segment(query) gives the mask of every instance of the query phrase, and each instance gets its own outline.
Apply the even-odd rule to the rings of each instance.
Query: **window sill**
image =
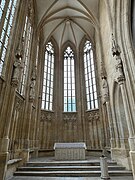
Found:
[[[94,109],[84,111],[86,112],[90,112],[97,111],[100,109],[98,108]]]

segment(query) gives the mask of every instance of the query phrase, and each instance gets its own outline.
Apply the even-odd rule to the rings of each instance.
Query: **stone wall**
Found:
[[[98,149],[102,149],[101,126],[101,122],[99,112],[99,110],[95,110],[87,112],[86,111],[85,118],[85,126],[86,132],[85,130],[86,137],[85,135],[84,139],[79,138],[79,127],[78,114],[77,112],[73,112],[67,113],[66,112],[62,113],[62,120],[60,121],[61,120],[55,118],[55,113],[42,110],[41,112],[40,125],[40,149],[48,149],[52,150],[55,142],[86,142],[87,149],[92,150]],[[62,134],[61,135],[60,139],[56,139],[55,134],[58,131],[62,131],[58,133]],[[55,124],[58,123],[57,125]]]

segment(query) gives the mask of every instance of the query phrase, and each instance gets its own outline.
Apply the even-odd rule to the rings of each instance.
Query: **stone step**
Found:
[[[49,177],[100,177],[101,173],[101,171],[79,171],[75,170],[77,171],[46,171],[48,172],[42,171],[16,171],[14,174],[14,176],[36,176],[40,177],[44,176]],[[123,171],[119,170],[115,171],[117,170],[113,171],[109,171],[109,175],[112,176],[132,176],[132,172],[130,171],[123,170],[125,171]]]
[[[100,165],[100,161],[52,161],[50,162],[28,162],[26,165],[26,166],[35,167],[51,166],[77,166],[75,165],[80,166],[98,166]],[[108,161],[108,165],[113,165],[111,166],[115,165],[113,166],[117,165],[117,163],[113,161]]]
[[[20,167],[16,170],[21,171],[77,171],[75,170],[82,171],[100,171],[100,166],[45,166],[43,167]],[[111,170],[125,170],[125,168],[120,166],[108,166],[108,169]]]

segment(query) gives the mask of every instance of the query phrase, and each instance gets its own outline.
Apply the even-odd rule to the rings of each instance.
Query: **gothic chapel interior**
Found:
[[[36,158],[54,154],[54,143],[65,143],[84,142],[87,148],[86,155],[92,154],[96,155],[104,152],[113,160],[132,171],[135,179],[135,0],[0,0],[0,180],[3,180],[10,175],[11,171],[16,171],[11,167],[14,163],[16,167],[26,163],[32,157]]]

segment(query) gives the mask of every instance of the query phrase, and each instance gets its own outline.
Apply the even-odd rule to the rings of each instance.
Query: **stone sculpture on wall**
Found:
[[[116,62],[116,67],[115,65],[116,69],[116,81],[119,83],[124,81],[125,79],[123,67],[123,63],[121,57],[121,53],[119,45],[117,44],[115,39],[112,33],[112,54],[114,58],[115,56]]]
[[[30,91],[29,100],[32,101],[35,99],[35,91],[36,77],[36,68],[34,68],[32,74],[30,85]]]
[[[20,41],[16,51],[14,64],[13,67],[12,81],[11,79],[12,82],[12,86],[13,85],[17,87],[19,83],[22,69],[23,67],[22,56],[23,58],[23,50],[24,42],[23,37]]]
[[[103,62],[101,62],[101,80],[102,78],[101,85],[101,92],[102,96],[101,94],[102,99],[102,103],[104,104],[109,101],[109,89],[108,85],[106,72],[105,67]]]
[[[107,102],[108,102],[109,98],[109,91],[108,87],[107,78],[104,76],[102,76],[102,98],[103,104]]]

